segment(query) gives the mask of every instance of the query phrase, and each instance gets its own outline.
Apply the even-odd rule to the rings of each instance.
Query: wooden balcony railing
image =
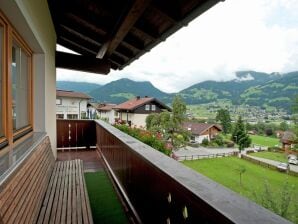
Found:
[[[249,224],[256,223],[289,223],[288,221],[264,208],[242,197],[228,189],[218,184],[159,152],[133,138],[104,122],[96,120],[97,144],[102,153],[105,162],[108,168],[119,188],[135,211],[140,220],[144,223],[241,223]]]
[[[145,223],[241,223],[247,224],[256,223],[289,223],[288,221],[279,216],[220,185],[146,145],[106,123],[102,121],[91,121],[57,120],[57,127],[58,147],[89,147],[96,144],[101,153],[103,159],[118,189],[135,217],[136,222]]]
[[[58,119],[57,122],[57,148],[60,149],[84,148],[89,148],[95,146],[96,146],[96,135],[95,122],[92,120],[62,120]]]

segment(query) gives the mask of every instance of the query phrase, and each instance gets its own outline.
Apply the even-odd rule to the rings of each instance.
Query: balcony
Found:
[[[69,155],[73,157],[80,157],[80,149],[87,149],[98,153],[102,160],[105,168],[112,180],[117,191],[129,210],[131,215],[136,223],[288,223],[288,221],[263,208],[205,177],[189,169],[178,162],[162,154],[148,146],[129,136],[108,124],[102,121],[57,120],[57,143],[58,149],[65,151],[58,154],[58,158],[62,155]],[[84,161],[84,166],[90,165],[90,161],[86,157]]]

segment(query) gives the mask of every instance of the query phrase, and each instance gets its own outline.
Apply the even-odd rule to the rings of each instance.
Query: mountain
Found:
[[[175,94],[169,94],[161,91],[155,87],[149,82],[138,82],[127,79],[122,79],[114,81],[102,86],[96,84],[71,82],[57,82],[57,88],[84,92],[93,97],[95,101],[115,103],[121,103],[136,96],[150,96],[155,97],[168,104],[172,102],[173,96],[179,93],[187,104],[199,104],[224,101],[225,102],[229,102],[235,105],[245,104],[255,106],[259,106],[264,107],[271,106],[284,109],[290,111],[294,96],[298,94],[298,71],[285,74],[273,73],[269,74],[260,72],[250,71],[240,71],[236,73],[236,78],[233,80],[223,82],[211,81],[207,81],[195,84]]]
[[[125,78],[123,79],[117,80],[109,83],[99,88],[93,90],[88,93],[90,95],[96,100],[102,102],[121,103],[136,96],[148,96],[157,98],[163,101],[163,100],[169,96],[170,95],[166,93],[161,91],[155,87],[149,82],[148,81],[140,82],[133,81]]]
[[[62,81],[57,81],[56,86],[57,89],[64,90],[68,90],[75,91],[79,92],[88,93],[93,90],[101,87],[101,85],[97,84],[90,83],[84,82],[80,82]]]
[[[246,89],[256,86],[261,85],[267,82],[271,81],[276,80],[282,77],[279,73],[268,74],[259,72],[251,71],[241,71],[236,73],[236,79],[229,81],[222,82],[212,81],[207,81],[196,84],[185,89],[178,93],[183,97],[187,104],[196,104],[207,103],[218,100],[228,100],[235,104],[241,104],[242,102],[238,95],[242,94]]]
[[[240,95],[241,102],[245,104],[251,105],[262,106],[272,106],[280,108],[284,108],[284,109],[289,111],[293,102],[294,96],[298,94],[298,72],[292,72],[284,75],[277,79],[269,81],[261,85],[254,86],[247,89]]]

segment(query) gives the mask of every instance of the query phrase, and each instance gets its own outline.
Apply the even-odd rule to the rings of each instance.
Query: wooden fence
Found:
[[[216,158],[232,156],[237,156],[238,154],[238,152],[229,152],[227,153],[219,153],[215,154],[199,155],[186,155],[180,156],[174,155],[171,157],[178,161],[191,160],[205,159]]]
[[[278,168],[274,165],[258,160],[248,156],[242,154],[241,157],[243,159],[256,164],[273,170],[278,170]],[[290,171],[287,172],[287,174],[294,176],[298,176],[298,173],[296,172],[294,172],[290,170]]]

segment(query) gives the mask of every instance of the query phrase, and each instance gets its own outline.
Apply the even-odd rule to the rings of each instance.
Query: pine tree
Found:
[[[236,124],[232,134],[232,140],[236,143],[237,143],[239,147],[239,151],[243,150],[245,147],[249,147],[251,143],[251,140],[249,136],[246,131],[244,123],[240,115],[239,117]]]
[[[231,130],[231,120],[229,112],[227,109],[221,109],[217,111],[216,120],[216,121],[220,121],[220,123],[223,129],[223,133],[226,134],[230,132]]]

